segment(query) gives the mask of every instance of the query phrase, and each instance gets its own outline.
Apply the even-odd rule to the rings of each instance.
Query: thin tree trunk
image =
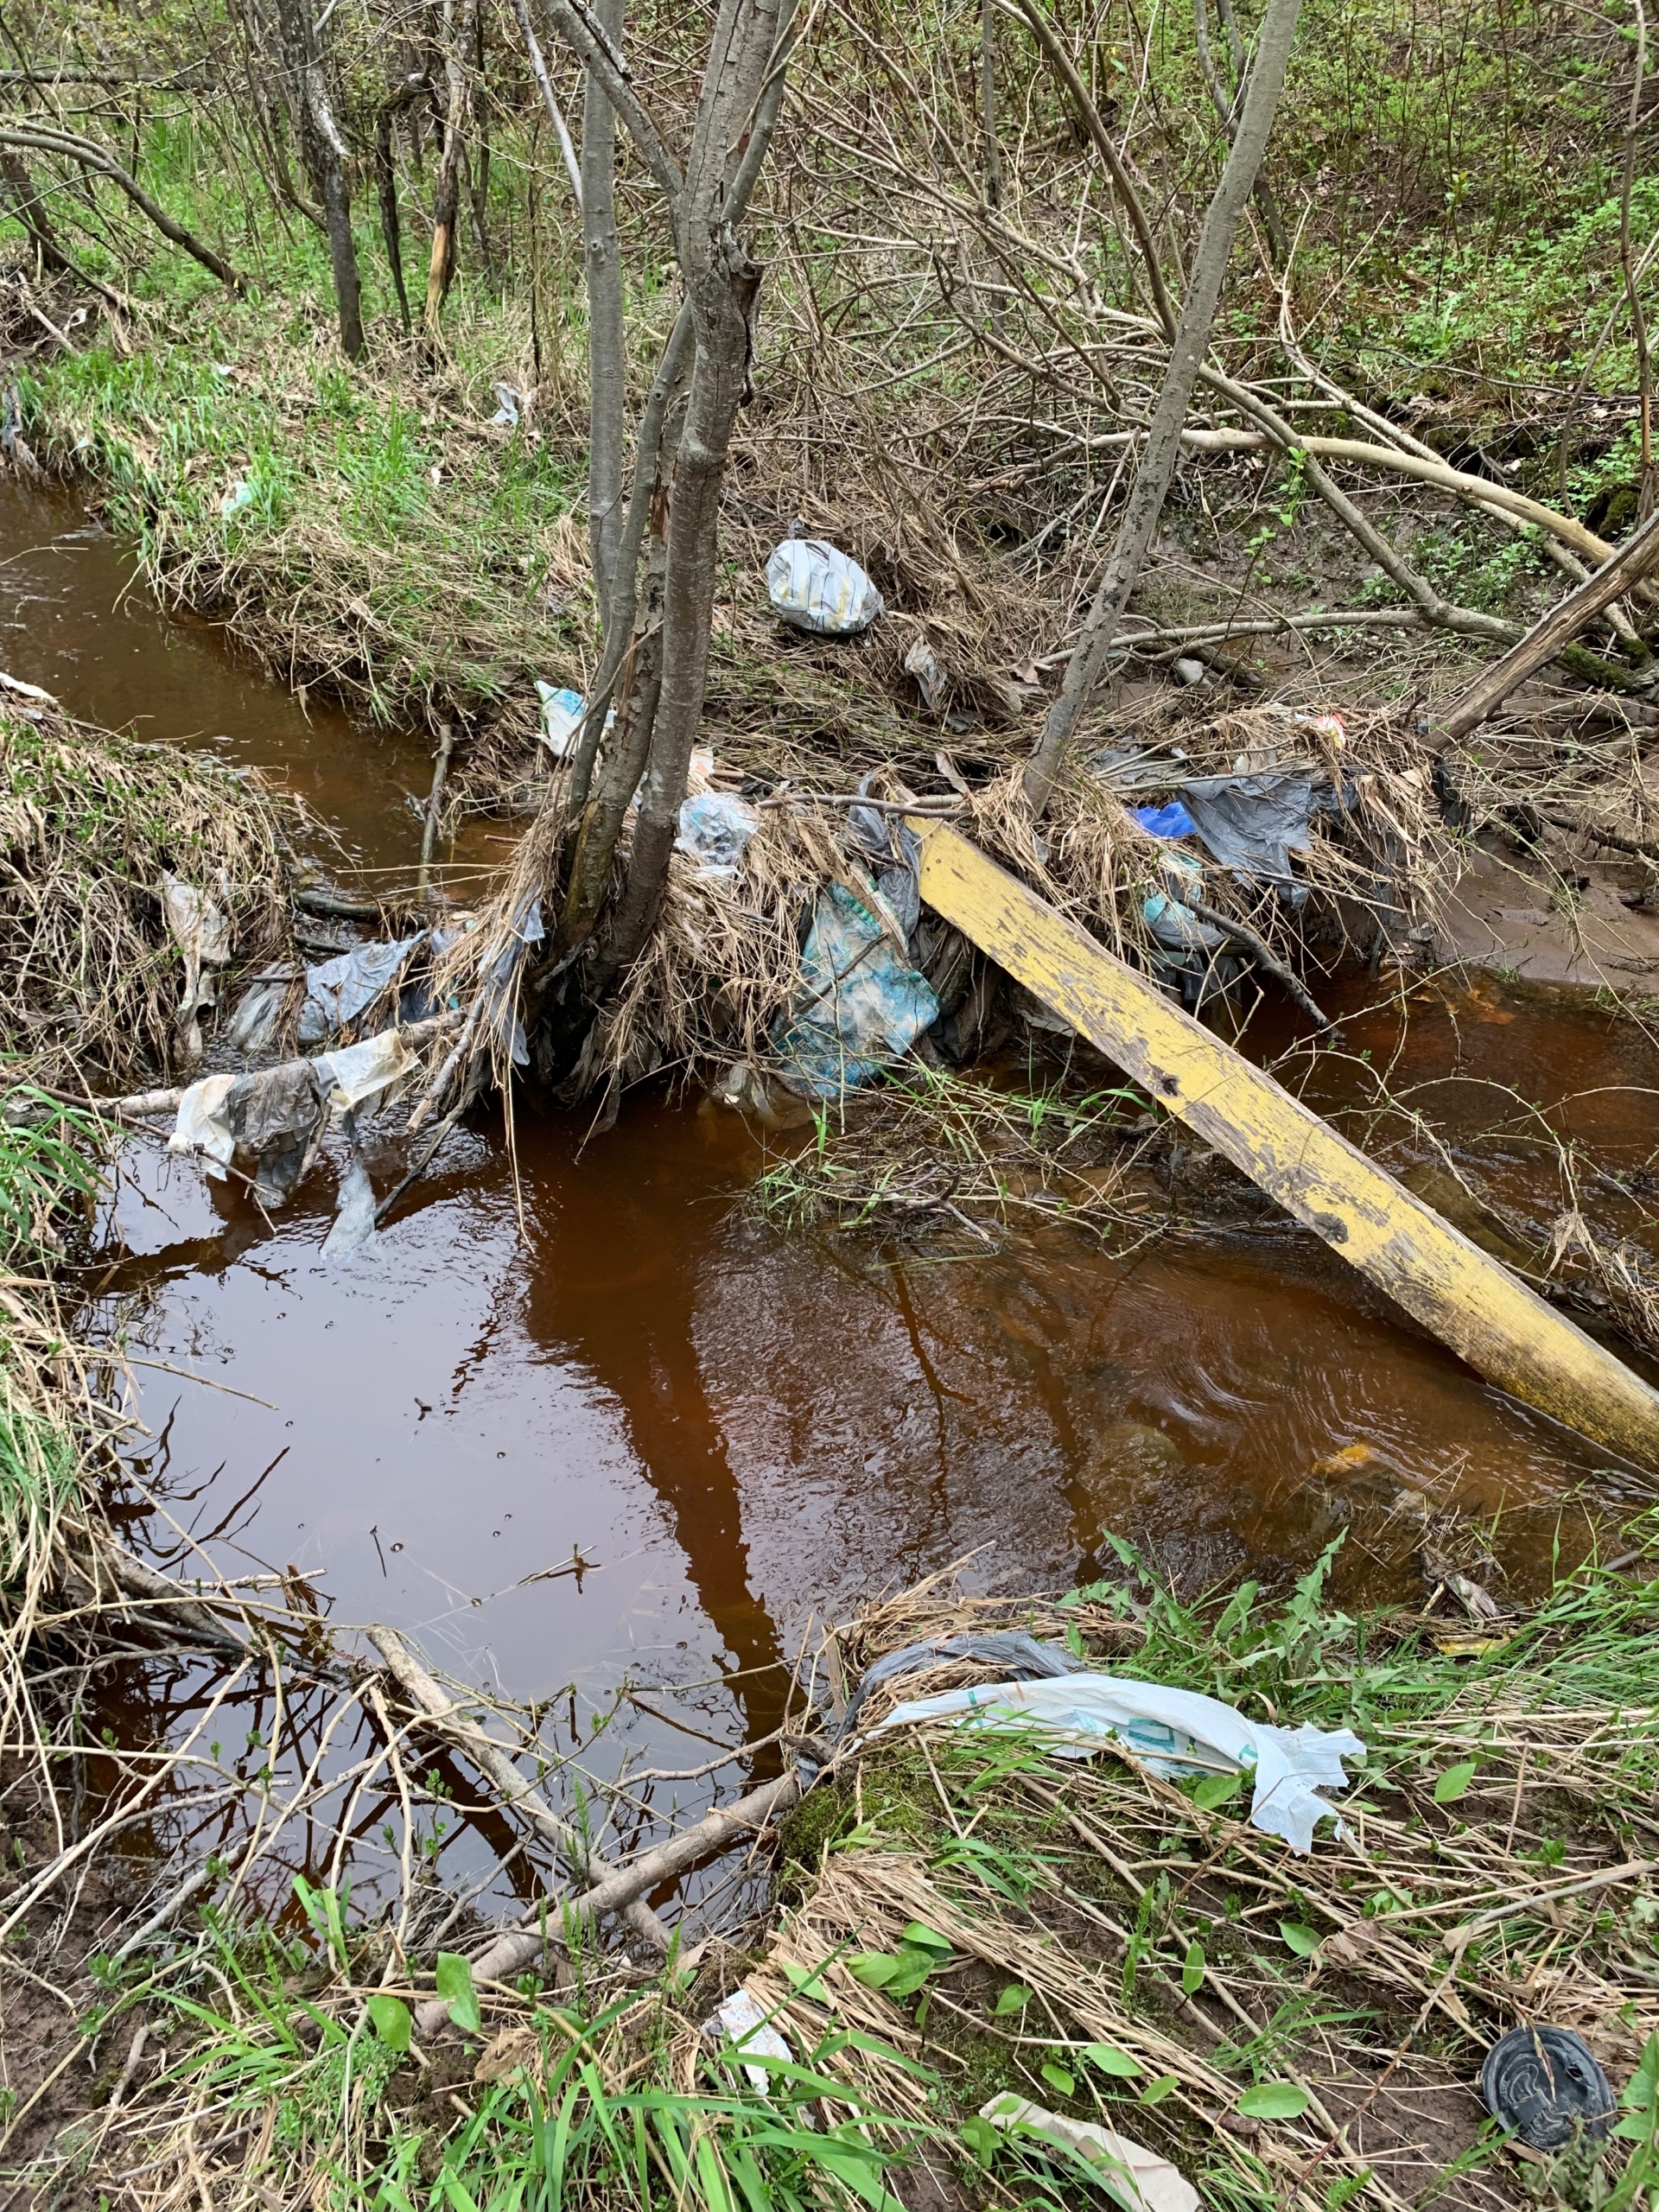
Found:
[[[393,124],[430,86],[423,73],[412,77],[377,111],[375,163],[378,199],[383,242],[406,337],[411,330],[411,317],[403,265],[401,227],[397,185]]]
[[[513,8],[548,116],[554,127],[579,213],[582,206],[582,184],[577,158],[566,121],[547,70],[545,60],[529,12],[527,0],[512,0]]]
[[[1230,35],[1230,52],[1235,90],[1230,97],[1224,88],[1211,48],[1207,0],[1194,0],[1195,36],[1199,66],[1212,104],[1230,144],[1236,132],[1236,85],[1242,72],[1242,50],[1230,8],[1224,7],[1224,22]],[[1275,268],[1284,270],[1288,262],[1288,240],[1277,201],[1265,176],[1258,175],[1253,190]]]
[[[984,143],[984,175],[987,205],[995,211],[1002,204],[1002,175],[997,125],[997,108],[994,31],[996,0],[982,0],[981,42],[981,91],[982,124]]]
[[[592,566],[603,635],[609,644],[620,534],[626,376],[621,264],[614,214],[615,113],[592,68],[587,73],[582,138],[581,200],[588,314],[589,412],[588,518]],[[594,11],[601,29],[615,47],[621,45],[625,0],[597,0]]]
[[[454,0],[444,0],[442,39],[447,91],[442,145],[434,190],[434,224],[423,318],[428,340],[435,346],[440,340],[442,311],[456,265],[456,225],[459,205],[460,174],[470,87],[464,55],[472,48],[478,0],[463,0],[464,14],[459,38],[456,35]]]
[[[342,350],[354,360],[364,352],[359,277],[352,230],[348,155],[332,112],[310,0],[276,0],[276,15],[287,75],[296,107],[297,128],[302,161],[322,207],[329,248]]]
[[[467,171],[468,194],[479,260],[487,280],[493,283],[495,273],[487,227],[488,195],[491,162],[487,89],[485,79],[484,16],[481,8],[474,10],[474,91],[473,105],[477,122],[475,135],[475,158],[469,159]]]
[[[1301,0],[1268,0],[1245,93],[1239,126],[1201,232],[1182,313],[1171,345],[1168,366],[1111,557],[1025,778],[1025,792],[1039,814],[1109,657],[1116,630],[1152,542],[1179,454],[1181,432],[1210,336],[1238,222],[1255,182],[1279,103]]]

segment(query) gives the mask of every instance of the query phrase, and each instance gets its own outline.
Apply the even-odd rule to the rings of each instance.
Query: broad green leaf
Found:
[[[786,1962],[781,1969],[797,1996],[811,1996],[821,2003],[828,2003],[829,1999],[823,1986],[823,1966],[810,1971]]]
[[[1287,1947],[1299,1957],[1310,1957],[1319,1948],[1320,1939],[1317,1932],[1303,1924],[1281,1921],[1279,1924],[1279,1932]]]
[[[999,2132],[988,2120],[977,2113],[963,2121],[961,2128],[962,2139],[972,2155],[982,2165],[989,2165],[998,2146]]]
[[[901,1941],[904,1946],[921,1949],[942,1956],[950,1956],[953,1947],[949,1940],[920,1923],[912,1921],[904,1930]]]
[[[1184,1993],[1189,1996],[1196,1993],[1204,1984],[1206,1970],[1205,1955],[1201,1943],[1195,1940],[1189,1946],[1183,1963],[1181,1983]]]
[[[1307,2108],[1310,2101],[1308,2093],[1298,2085],[1283,2082],[1268,2082],[1245,2091],[1237,2101],[1236,2109],[1242,2115],[1259,2120],[1294,2119],[1300,2116]]]
[[[435,1963],[436,1995],[448,2004],[451,2023],[464,2031],[477,2032],[481,2025],[481,2016],[469,1961],[459,1955],[439,1953]]]
[[[1092,2043],[1084,2047],[1084,2055],[1097,2069],[1110,2076],[1124,2079],[1136,2078],[1145,2070],[1141,2064],[1127,2053],[1113,2046],[1100,2043]]]
[[[384,1993],[375,1993],[366,1999],[366,2010],[378,2037],[394,2053],[401,2055],[409,2051],[411,2035],[411,2021],[409,2009],[401,1999]]]
[[[1003,2018],[1022,2011],[1032,1997],[1033,1992],[1026,1986],[1014,1982],[1003,1989],[994,2008],[994,2017]]]
[[[849,1970],[857,1980],[868,1986],[880,1990],[887,1987],[904,1963],[896,1954],[866,1952],[849,1955],[846,1961]]]
[[[1160,2102],[1179,2088],[1179,2077],[1173,2074],[1167,2074],[1154,2079],[1138,2093],[1140,2102],[1150,2105]]]
[[[1468,1761],[1453,1765],[1440,1775],[1435,1783],[1433,1793],[1434,1802],[1444,1804],[1456,1802],[1465,1795],[1473,1780],[1477,1769],[1477,1762]]]
[[[1069,2096],[1075,2093],[1076,2084],[1074,2076],[1065,2068],[1052,2061],[1043,2062],[1039,2070],[1043,2078],[1060,2094]]]
[[[1242,1770],[1235,1774],[1205,1776],[1198,1782],[1192,1792],[1192,1802],[1203,1810],[1217,1809],[1237,1794],[1245,1777]]]

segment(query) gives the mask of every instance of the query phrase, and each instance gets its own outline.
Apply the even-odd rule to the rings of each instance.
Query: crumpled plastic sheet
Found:
[[[876,874],[874,887],[909,944],[919,922],[921,904],[919,887],[920,837],[899,818],[866,805],[849,809],[849,829],[873,858],[885,863]],[[867,796],[871,778],[867,773],[858,786],[861,797]]]
[[[1087,1669],[1087,1664],[1062,1648],[1044,1643],[1020,1631],[963,1634],[909,1644],[884,1656],[866,1670],[841,1717],[822,1732],[832,1749],[854,1733],[859,1716],[871,1692],[887,1681],[954,1660],[969,1660],[1002,1669],[1005,1679],[1020,1681],[1056,1677]],[[803,1753],[798,1763],[809,1787],[819,1770],[819,1763]]]
[[[423,931],[404,941],[365,943],[333,959],[306,969],[306,998],[298,1020],[297,1040],[302,1046],[319,1045],[356,1021],[392,988],[417,948],[426,942],[429,933]]]
[[[507,924],[505,937],[485,966],[480,978],[482,1001],[480,1023],[507,1046],[514,1065],[527,1065],[529,1059],[528,1039],[517,1012],[517,983],[518,972],[530,947],[543,941],[544,933],[540,899],[528,893]]]
[[[1244,1770],[1255,1777],[1250,1824],[1287,1840],[1300,1853],[1311,1852],[1316,1821],[1339,1815],[1318,1792],[1348,1787],[1343,1758],[1364,1757],[1365,1745],[1351,1731],[1279,1727],[1252,1720],[1217,1699],[1160,1684],[1086,1672],[1054,1679],[973,1686],[899,1706],[876,1730],[946,1719],[998,1732],[1019,1731],[1049,1736],[1055,1757],[1087,1758],[1106,1740],[1115,1740],[1160,1777]]]
[[[1197,825],[1185,805],[1178,799],[1162,804],[1133,807],[1129,810],[1141,828],[1160,839],[1176,840],[1197,834]]]
[[[734,794],[705,791],[685,798],[679,810],[677,848],[696,860],[702,873],[728,880],[735,877],[747,845],[760,826],[758,811],[746,801]]]
[[[772,610],[793,627],[820,635],[850,635],[865,630],[884,610],[883,598],[858,563],[824,540],[791,537],[779,544],[769,558],[766,575]]]
[[[303,971],[296,965],[270,969],[252,978],[238,1003],[228,1033],[228,1042],[245,1057],[253,1058],[268,1050],[275,1041],[291,988]]]
[[[340,1113],[356,1159],[354,1113],[367,1103],[387,1103],[419,1064],[395,1028],[350,1047],[245,1075],[215,1074],[203,1078],[183,1092],[167,1148],[175,1154],[200,1156],[209,1175],[222,1180],[231,1173],[246,1179],[259,1202],[270,1209],[283,1205],[316,1158],[327,1108]],[[360,1191],[347,1173],[341,1193],[360,1205]],[[331,1231],[330,1254],[355,1246],[334,1243]],[[374,1203],[370,1191],[370,1228]]]
[[[830,1098],[863,1084],[899,1056],[938,1018],[938,1001],[925,979],[899,958],[881,924],[864,904],[839,883],[828,886],[820,899],[803,954],[801,987],[795,1001],[773,1027],[772,1039],[788,1083],[808,1096]]]
[[[232,1170],[248,1179],[259,1203],[268,1207],[281,1206],[309,1166],[321,1135],[323,1105],[309,1063],[297,1060],[251,1075],[213,1074],[189,1086],[181,1098],[167,1149],[176,1154],[202,1156],[209,1176],[223,1180]]]
[[[1217,861],[1250,880],[1263,880],[1274,885],[1291,905],[1300,906],[1306,897],[1306,887],[1296,881],[1290,865],[1292,853],[1306,853],[1312,843],[1311,817],[1320,807],[1310,772],[1271,771],[1190,780],[1180,785],[1180,796],[1199,836]]]
[[[340,1181],[335,1217],[322,1248],[322,1257],[335,1260],[349,1256],[374,1235],[376,1198],[366,1166],[353,1141],[346,1170]]]
[[[227,964],[232,950],[232,923],[229,915],[206,893],[168,873],[161,878],[160,896],[164,920],[184,959],[185,978],[176,1014],[186,1058],[200,1059],[203,1050],[200,1017],[218,1003],[214,982],[203,970]]]

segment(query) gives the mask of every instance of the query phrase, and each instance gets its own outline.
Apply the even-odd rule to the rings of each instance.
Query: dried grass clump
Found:
[[[0,695],[0,1035],[16,1077],[84,1088],[167,1071],[176,1061],[182,963],[162,919],[160,880],[170,874],[213,899],[232,920],[232,963],[259,964],[288,950],[283,853],[289,804],[207,757],[137,744],[73,722],[52,704]]]

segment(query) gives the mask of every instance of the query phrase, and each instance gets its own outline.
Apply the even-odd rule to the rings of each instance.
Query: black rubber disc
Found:
[[[1517,2028],[1503,2037],[1486,2055],[1480,2075],[1481,2093],[1490,2112],[1522,2142],[1539,2151],[1558,2151],[1580,2135],[1594,2140],[1605,2136],[1616,2111],[1616,2101],[1605,2074],[1584,2041],[1572,2031],[1551,2026]]]

